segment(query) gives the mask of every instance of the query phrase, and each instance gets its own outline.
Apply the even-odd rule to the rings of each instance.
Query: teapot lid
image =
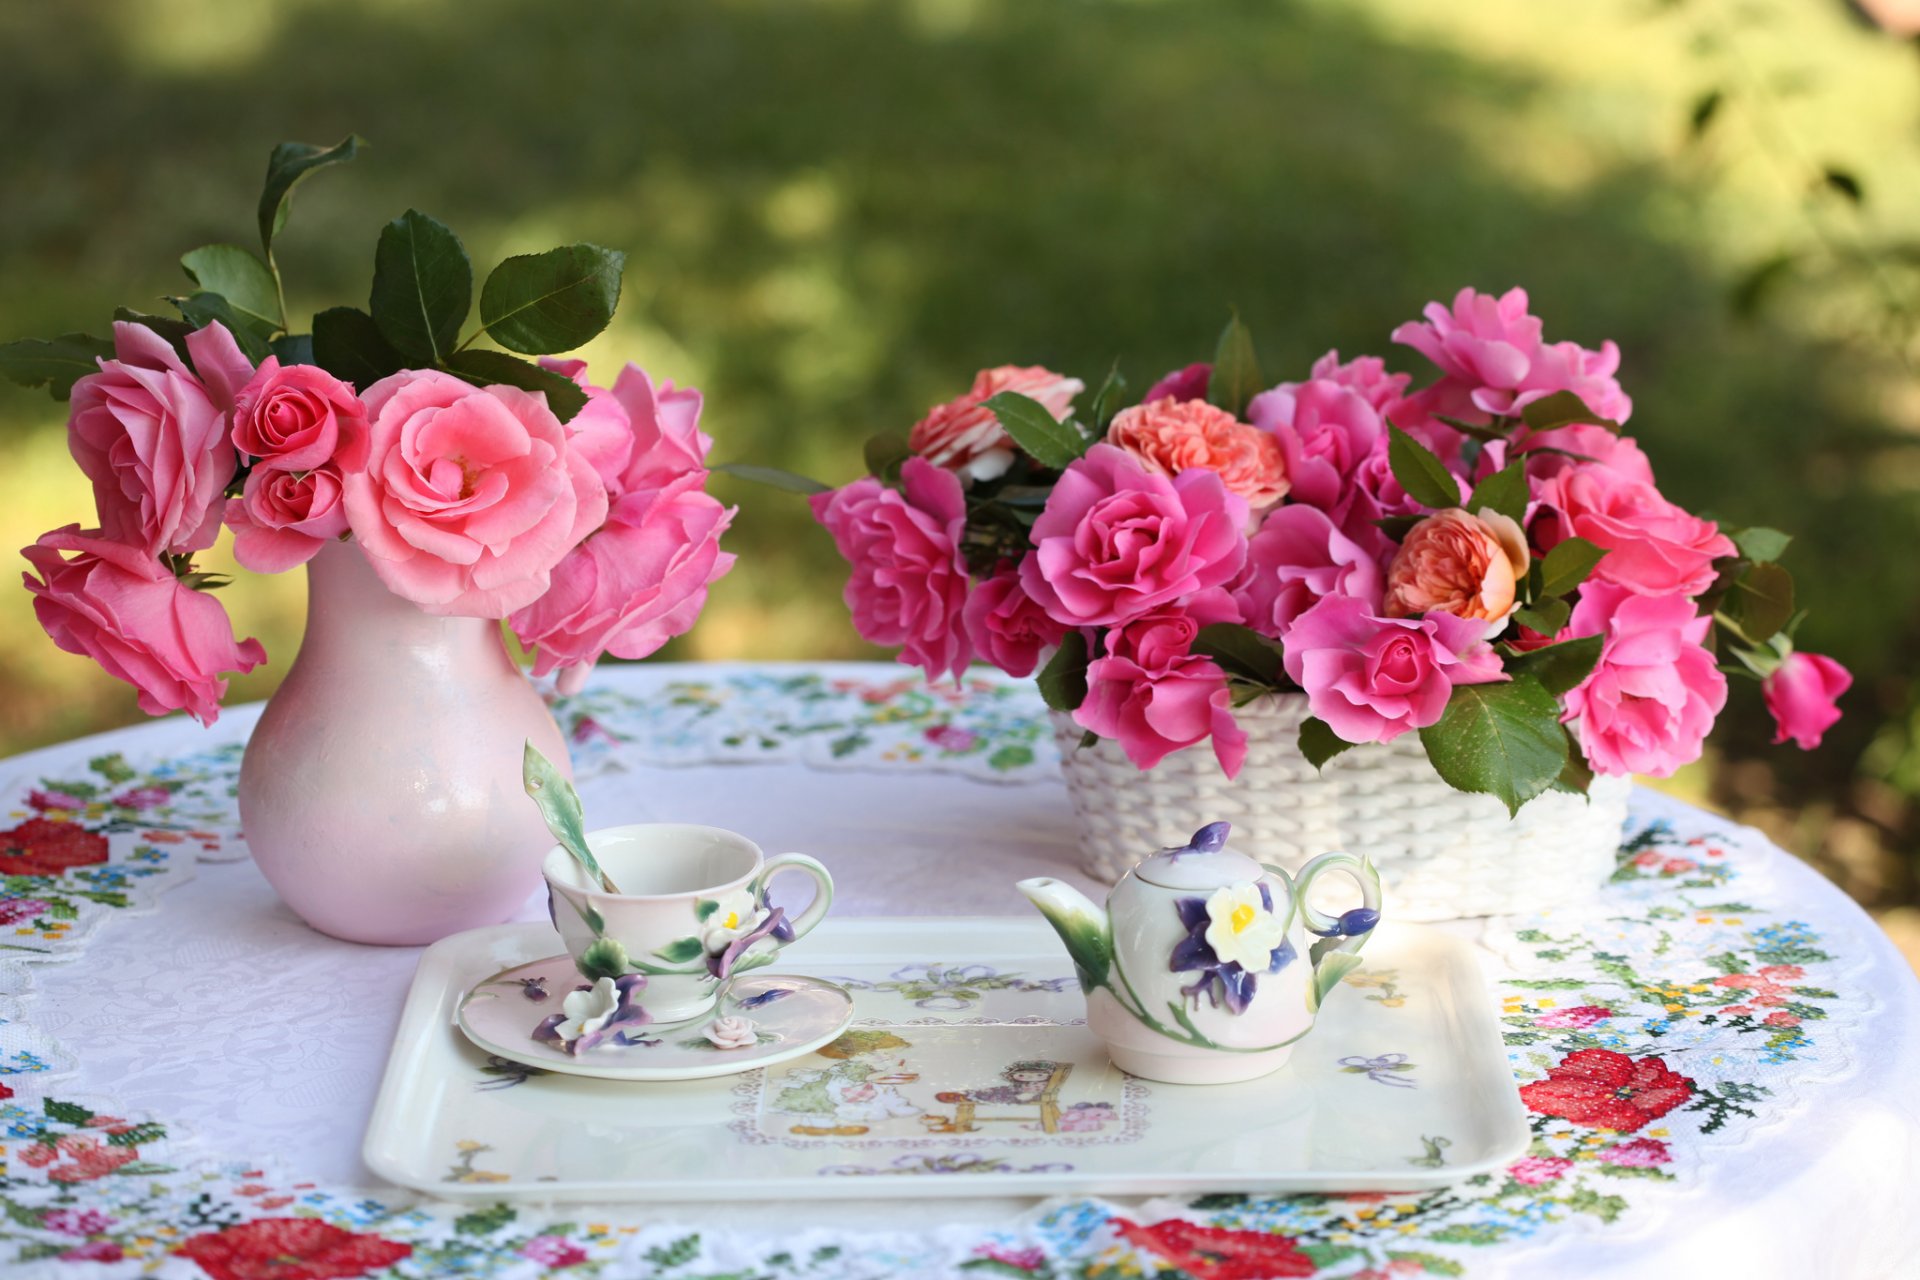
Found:
[[[1252,858],[1224,847],[1231,825],[1223,821],[1209,824],[1197,831],[1186,846],[1162,850],[1138,864],[1132,873],[1145,883],[1174,890],[1211,890],[1227,885],[1258,880],[1266,870]]]

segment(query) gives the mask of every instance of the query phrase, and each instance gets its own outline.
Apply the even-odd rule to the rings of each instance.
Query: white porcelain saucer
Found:
[[[853,1018],[853,998],[839,986],[816,978],[758,973],[736,978],[711,1014],[674,1024],[643,1024],[633,1030],[637,1044],[606,1043],[574,1056],[553,1042],[534,1040],[533,1033],[543,1020],[560,1011],[564,996],[585,984],[569,956],[563,954],[507,969],[473,985],[461,998],[456,1015],[459,1029],[482,1050],[520,1064],[555,1073],[629,1082],[657,1082],[705,1079],[754,1070],[800,1057],[836,1039]],[[721,1016],[750,1018],[758,1033],[758,1044],[723,1050],[706,1038],[705,1029]]]

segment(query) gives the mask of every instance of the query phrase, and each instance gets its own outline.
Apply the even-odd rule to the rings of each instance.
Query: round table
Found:
[[[418,950],[359,947],[312,933],[279,902],[245,855],[231,796],[254,707],[239,707],[210,730],[169,719],[7,760],[0,910],[1,1268],[9,1274],[283,1276],[589,1273],[658,1277],[1004,1275],[1089,1280],[1135,1276],[1394,1275],[1858,1277],[1920,1275],[1920,1216],[1910,1212],[1920,1157],[1920,983],[1870,919],[1825,880],[1751,831],[1642,790],[1615,880],[1580,910],[1454,926],[1482,942],[1489,1001],[1499,1005],[1517,1083],[1534,1114],[1534,1147],[1504,1174],[1423,1196],[1225,1196],[1141,1202],[942,1199],[906,1202],[479,1209],[437,1202],[382,1184],[361,1165],[359,1147]],[[560,704],[591,822],[706,821],[827,860],[839,883],[836,914],[1024,914],[1014,880],[1049,873],[1094,888],[1075,871],[1072,822],[1038,698],[1027,684],[983,677],[931,689],[902,668],[867,664],[658,664],[602,670],[584,694]],[[1635,1097],[1630,1078],[1654,1059],[1685,1080],[1626,1118],[1600,1104]]]

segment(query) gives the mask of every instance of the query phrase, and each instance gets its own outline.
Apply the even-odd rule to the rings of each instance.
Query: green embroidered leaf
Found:
[[[1230,319],[1219,339],[1208,381],[1208,401],[1237,417],[1243,417],[1248,404],[1262,389],[1262,379],[1251,334],[1236,312]]]
[[[43,1111],[46,1117],[58,1123],[75,1126],[83,1126],[94,1117],[95,1113],[80,1105],[51,1098],[43,1098]]]
[[[120,1147],[136,1147],[159,1141],[166,1137],[166,1130],[163,1125],[151,1122],[136,1125],[126,1131],[108,1135],[107,1142],[109,1146]]]
[[[369,309],[381,335],[408,360],[441,365],[453,354],[471,305],[472,267],[464,247],[451,228],[416,210],[410,209],[384,227],[378,241]]]
[[[675,940],[660,948],[653,950],[652,955],[670,964],[681,964],[705,954],[703,945],[699,937],[687,936]]]
[[[1543,599],[1564,596],[1582,584],[1608,551],[1580,537],[1569,537],[1555,546],[1540,562],[1541,577],[1536,598]]]
[[[1388,1250],[1386,1256],[1389,1262],[1408,1262],[1420,1267],[1425,1274],[1449,1277],[1460,1277],[1466,1274],[1464,1265],[1456,1261],[1422,1251],[1410,1251]]]
[[[510,257],[494,269],[483,286],[480,302],[481,323],[490,336],[503,347],[528,355],[551,354],[575,349],[603,331],[612,318],[620,297],[625,258],[624,253],[580,242],[538,254]]]
[[[1400,428],[1389,423],[1389,462],[1391,470],[1410,498],[1429,508],[1442,509],[1458,506],[1460,501],[1459,482],[1433,452]]]
[[[1530,494],[1526,473],[1526,462],[1523,458],[1488,477],[1475,487],[1466,504],[1466,509],[1476,514],[1488,508],[1519,523],[1524,523],[1526,507]]]
[[[1535,677],[1522,674],[1505,683],[1456,686],[1439,721],[1419,731],[1429,759],[1443,779],[1458,790],[1495,795],[1512,813],[1552,784],[1566,766],[1569,742],[1559,722],[1559,702]]]
[[[1043,466],[1056,470],[1064,470],[1084,454],[1092,442],[1072,420],[1062,422],[1037,401],[1016,392],[1004,391],[986,400],[985,407],[994,414],[1015,444]]]
[[[1354,745],[1338,737],[1328,724],[1316,717],[1310,717],[1301,723],[1298,738],[1298,746],[1300,751],[1317,770],[1322,768],[1326,762]]]
[[[187,275],[200,289],[221,295],[239,312],[273,331],[282,328],[277,285],[267,265],[246,249],[231,244],[212,244],[191,251],[181,257],[180,263]]]
[[[273,240],[285,224],[294,187],[307,176],[322,168],[352,160],[364,142],[356,136],[350,136],[329,149],[303,143],[285,142],[276,145],[270,156],[264,187],[257,210],[257,218],[263,249],[271,258]]]
[[[1048,708],[1057,711],[1072,711],[1077,709],[1086,698],[1088,690],[1086,674],[1089,663],[1088,646],[1083,633],[1076,629],[1066,633],[1059,647],[1038,674],[1036,684]]]
[[[489,1235],[517,1219],[517,1210],[506,1203],[497,1203],[458,1217],[453,1224],[457,1233],[467,1235]]]
[[[46,387],[55,400],[64,401],[69,398],[73,384],[79,379],[99,371],[97,359],[114,357],[112,342],[78,333],[70,333],[51,340],[24,339],[0,344],[0,375],[23,387]]]
[[[1007,744],[996,749],[988,757],[987,762],[989,766],[997,771],[1007,772],[1032,764],[1036,758],[1032,747],[1018,744]]]

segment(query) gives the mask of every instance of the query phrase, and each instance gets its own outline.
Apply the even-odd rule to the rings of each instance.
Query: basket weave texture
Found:
[[[1052,713],[1053,728],[1077,822],[1082,865],[1093,876],[1111,883],[1138,861],[1161,848],[1180,845],[1205,822],[1231,821],[1234,849],[1291,871],[1320,853],[1336,849],[1369,856],[1381,873],[1393,919],[1432,921],[1510,913],[1578,902],[1590,896],[1614,872],[1632,785],[1626,777],[1596,776],[1587,798],[1551,791],[1525,804],[1515,818],[1492,796],[1458,792],[1437,776],[1415,734],[1345,750],[1318,772],[1297,749],[1298,728],[1309,715],[1305,694],[1268,695],[1235,711],[1250,740],[1246,761],[1237,780],[1225,779],[1208,742],[1174,753],[1150,770],[1138,770],[1108,738],[1081,749],[1082,729],[1065,713]]]

